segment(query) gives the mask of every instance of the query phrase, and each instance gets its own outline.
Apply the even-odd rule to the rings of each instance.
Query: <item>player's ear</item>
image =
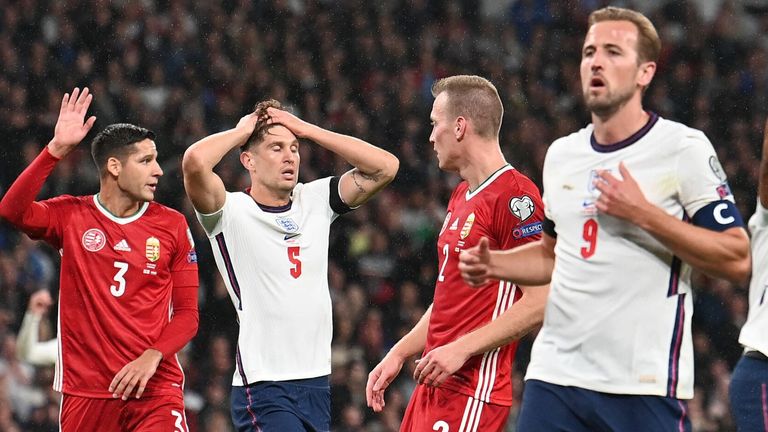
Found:
[[[249,171],[253,169],[253,158],[251,154],[247,151],[244,151],[240,153],[240,160],[245,169]]]
[[[651,82],[655,74],[656,68],[656,62],[645,62],[640,64],[638,71],[637,82],[641,87],[647,87]]]
[[[468,124],[466,118],[462,116],[456,117],[454,128],[454,132],[456,140],[462,140],[467,130]]]
[[[109,157],[106,163],[106,168],[107,172],[116,177],[118,176],[122,169],[122,164],[118,158],[114,157]]]

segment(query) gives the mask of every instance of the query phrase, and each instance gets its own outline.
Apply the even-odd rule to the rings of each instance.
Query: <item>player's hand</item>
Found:
[[[366,389],[366,396],[367,406],[373,409],[374,412],[381,412],[385,406],[384,395],[386,389],[397,376],[401,369],[403,364],[403,359],[389,353],[369,374]]]
[[[246,132],[250,135],[254,131],[256,124],[258,120],[258,116],[254,113],[249,113],[241,118],[237,124],[235,129],[240,129]]]
[[[92,116],[85,120],[85,116],[92,100],[92,96],[86,86],[81,93],[79,87],[73,90],[71,95],[67,93],[63,96],[59,116],[55,127],[54,136],[48,146],[49,152],[54,156],[58,158],[64,157],[76,147],[85,137],[95,123],[96,117]]]
[[[162,358],[162,354],[158,351],[154,349],[147,349],[142,355],[133,361],[127,364],[116,374],[109,387],[109,391],[113,393],[114,398],[121,397],[123,401],[129,398],[134,389],[136,389],[136,399],[141,397],[149,380],[154,374]]]
[[[490,278],[490,257],[489,242],[486,237],[482,237],[476,246],[468,249],[462,250],[459,256],[459,261],[458,268],[464,281],[471,286],[477,287],[486,284]]]
[[[602,170],[597,173],[598,177],[594,182],[595,186],[601,193],[595,204],[599,211],[612,216],[638,224],[650,204],[646,199],[635,179],[634,179],[622,161],[619,165],[619,169],[622,179],[618,179],[607,170]]]
[[[268,119],[267,124],[279,124],[285,127],[298,137],[306,137],[311,124],[304,121],[289,112],[271,107],[270,106],[267,110]]]
[[[36,316],[40,317],[44,316],[52,305],[53,301],[51,296],[48,290],[42,289],[32,294],[29,301],[28,306],[28,312]]]
[[[462,367],[470,357],[469,353],[465,352],[457,342],[453,342],[448,344],[434,349],[417,361],[418,363],[413,376],[418,383],[438,387],[450,376]]]

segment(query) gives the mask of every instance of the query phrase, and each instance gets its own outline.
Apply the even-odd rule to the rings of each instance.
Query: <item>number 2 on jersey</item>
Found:
[[[296,279],[301,275],[302,270],[301,261],[299,260],[300,250],[300,246],[293,246],[287,248],[288,254],[288,258],[293,266],[290,270],[291,276]]]
[[[444,256],[444,257],[440,270],[438,277],[438,281],[441,282],[445,281],[444,270],[445,268],[448,260],[450,247],[448,243],[446,243],[443,247],[442,251]]]
[[[581,256],[585,259],[587,259],[594,255],[596,248],[597,239],[598,231],[598,225],[595,219],[589,219],[584,223],[582,237],[587,243],[587,245],[581,248]]]

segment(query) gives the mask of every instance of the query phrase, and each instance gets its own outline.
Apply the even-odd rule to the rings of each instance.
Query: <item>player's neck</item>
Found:
[[[101,206],[114,216],[121,218],[129,217],[135,215],[140,209],[143,202],[135,201],[119,191],[114,190],[114,188],[102,187],[96,198]]]
[[[468,183],[470,190],[474,191],[493,174],[508,163],[501,152],[498,141],[480,143],[471,146],[472,150],[468,147],[466,163],[459,171],[460,176]]]
[[[291,200],[291,191],[275,190],[267,187],[258,183],[254,182],[249,193],[252,198],[259,204],[271,207],[279,207],[287,205]]]
[[[594,135],[595,139],[599,145],[609,145],[620,142],[628,138],[638,131],[648,122],[649,114],[643,110],[642,105],[638,103],[633,103],[629,103],[610,115],[602,117],[592,112],[592,118],[594,129]]]

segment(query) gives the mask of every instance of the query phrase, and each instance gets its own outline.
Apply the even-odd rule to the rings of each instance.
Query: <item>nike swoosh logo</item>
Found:
[[[287,233],[289,234],[285,234],[284,240],[288,240],[299,236],[302,233]]]

